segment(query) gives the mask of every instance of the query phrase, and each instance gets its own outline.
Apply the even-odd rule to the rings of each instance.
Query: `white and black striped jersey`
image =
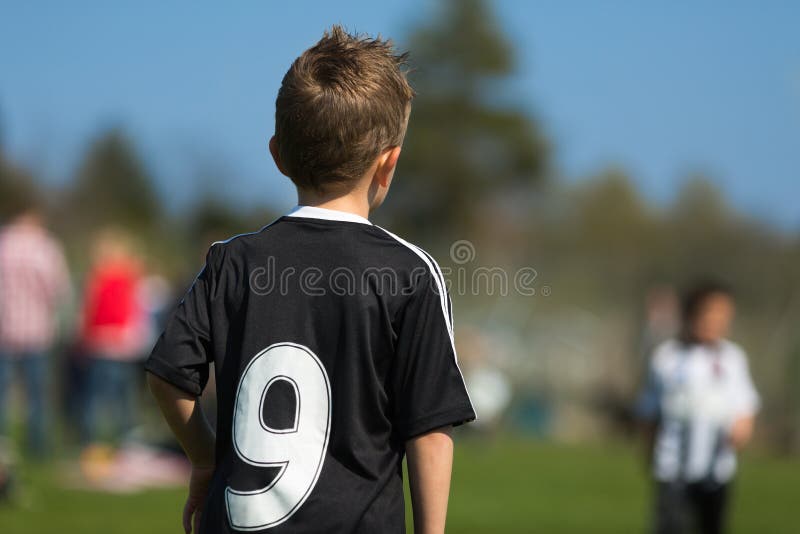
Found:
[[[214,244],[208,252],[206,265],[172,316],[146,364],[148,370],[189,393],[199,395],[207,382],[210,362],[215,364],[218,403],[216,469],[203,517],[203,533],[251,532],[290,533],[348,532],[405,532],[401,465],[406,439],[436,428],[471,421],[475,416],[456,358],[453,340],[451,307],[440,268],[427,253],[354,214],[305,206],[299,207],[258,232]]]
[[[736,454],[729,442],[730,427],[740,417],[753,415],[759,407],[759,398],[750,376],[746,355],[739,346],[725,339],[713,345],[685,343],[671,339],[657,347],[652,356],[647,384],[639,401],[639,411],[642,416],[658,423],[654,454],[654,477],[661,482],[685,481],[692,482],[708,480],[723,484],[734,476],[736,466]]]

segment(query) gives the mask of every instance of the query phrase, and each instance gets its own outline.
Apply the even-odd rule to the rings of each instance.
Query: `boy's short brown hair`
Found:
[[[402,144],[409,104],[414,95],[403,68],[406,64],[407,53],[396,53],[392,41],[350,34],[337,24],[326,32],[320,41],[296,59],[284,77],[276,101],[275,137],[282,166],[297,187],[325,192],[348,188],[365,173],[376,157],[385,149]]]

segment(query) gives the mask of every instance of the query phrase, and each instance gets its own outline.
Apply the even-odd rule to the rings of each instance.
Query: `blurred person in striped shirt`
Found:
[[[726,517],[737,466],[736,452],[750,442],[760,401],[750,374],[747,356],[742,348],[726,338],[734,316],[735,306],[732,290],[718,280],[699,281],[685,295],[682,307],[683,331],[676,338],[665,341],[656,348],[651,358],[648,380],[639,402],[639,411],[647,430],[649,455],[656,484],[656,498],[653,531],[657,534],[681,534],[685,533],[720,534],[727,531]]]
[[[54,345],[59,307],[66,299],[70,291],[69,274],[60,243],[46,230],[42,214],[36,207],[28,207],[19,211],[0,231],[0,436],[9,434],[8,412],[10,389],[18,375],[24,387],[27,416],[27,448],[35,457],[44,455],[47,448],[47,402],[48,354]]]

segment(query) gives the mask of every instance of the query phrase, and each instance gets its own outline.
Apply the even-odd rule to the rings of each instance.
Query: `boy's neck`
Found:
[[[303,190],[298,190],[298,204],[302,206],[310,206],[356,214],[364,218],[368,218],[370,210],[369,202],[365,195],[356,190],[340,196],[331,196]]]

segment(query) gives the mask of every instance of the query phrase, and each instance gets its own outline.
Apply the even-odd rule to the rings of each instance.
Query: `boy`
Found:
[[[407,454],[416,533],[444,533],[453,449],[449,428],[476,418],[454,354],[450,303],[439,267],[424,251],[371,224],[366,216],[383,202],[392,180],[408,120],[413,93],[402,70],[407,55],[395,53],[390,42],[354,36],[335,25],[316,45],[303,53],[285,75],[276,101],[276,130],[269,147],[277,166],[297,186],[299,206],[260,231],[212,245],[205,266],[175,312],[147,363],[150,386],[167,420],[194,465],[184,515],[184,530],[209,534],[252,531],[275,533],[370,533],[405,532],[401,461]],[[197,402],[214,361],[218,400],[218,427],[214,436]]]
[[[648,423],[654,475],[657,485],[655,532],[666,534],[697,532],[716,534],[723,532],[728,491],[736,469],[735,451],[743,447],[751,437],[759,399],[750,377],[746,355],[740,347],[725,338],[734,314],[734,303],[731,291],[724,285],[714,282],[705,282],[699,284],[686,294],[683,304],[683,331],[680,338],[663,343],[653,352],[648,383],[640,403],[641,414]]]

